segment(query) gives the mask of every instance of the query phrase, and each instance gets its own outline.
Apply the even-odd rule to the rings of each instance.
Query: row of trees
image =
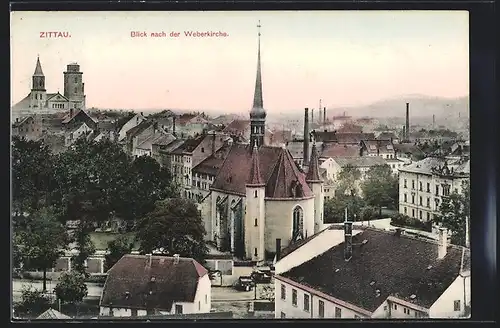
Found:
[[[370,168],[366,173],[364,179],[361,180],[362,176],[362,172],[357,168],[352,166],[346,166],[340,171],[336,180],[336,196],[330,199],[325,202],[325,221],[334,223],[344,221],[346,207],[348,210],[348,218],[355,220],[369,220],[381,215],[381,210],[383,207],[392,208],[396,208],[398,203],[399,191],[399,182],[397,177],[392,173],[392,169],[387,165],[379,165]],[[360,192],[362,193],[362,198]]]
[[[43,142],[14,138],[12,143],[13,233],[13,251],[14,267],[23,270],[43,270],[43,289],[46,290],[46,273],[70,246],[79,251],[72,259],[73,269],[82,275],[86,275],[85,260],[96,251],[89,234],[97,227],[115,219],[128,223],[128,230],[134,232],[140,252],[149,253],[158,249],[167,254],[179,254],[196,258],[201,261],[208,250],[202,239],[205,233],[200,214],[195,204],[188,200],[176,198],[178,193],[170,173],[150,157],[131,158],[115,143],[106,140],[90,142],[80,138],[68,151],[54,155]],[[110,268],[122,255],[130,252],[134,243],[121,238],[109,244],[110,252],[106,258],[106,268]],[[79,222],[75,230],[69,232],[65,225],[69,220]]]

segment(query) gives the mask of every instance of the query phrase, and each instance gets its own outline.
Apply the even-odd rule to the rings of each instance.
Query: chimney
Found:
[[[172,116],[172,133],[175,137],[176,135],[176,116]]]
[[[308,113],[309,109],[305,107],[304,122],[304,132],[303,151],[303,166],[307,166],[308,164],[309,150],[309,120]]]
[[[276,262],[278,262],[281,258],[281,240],[282,239],[278,238],[276,240]]]
[[[347,220],[347,210],[346,208],[346,219],[344,222],[344,257],[345,261],[349,261],[352,257],[352,230],[353,222]]]
[[[211,154],[213,155],[215,154],[216,146],[215,147],[216,139],[216,134],[214,130],[212,133],[212,138],[211,147],[212,145]]]
[[[432,119],[432,127],[434,130],[435,124],[435,114],[433,114]]]
[[[410,129],[409,112],[409,103],[406,103],[406,118],[405,133],[406,133],[405,138],[408,142],[410,136],[409,133]]]
[[[174,254],[173,258],[174,256],[174,264],[178,264],[179,263],[179,259],[180,255],[178,254]]]
[[[71,119],[73,116],[74,111],[73,108],[70,108],[70,113],[69,111],[70,117]]]
[[[406,140],[406,129],[404,125],[402,128],[402,141],[405,142]]]
[[[438,243],[439,241],[438,251],[438,259],[442,259],[446,256],[447,252],[448,242],[448,236],[447,231],[445,228],[441,227],[439,228]]]
[[[323,123],[326,124],[326,107],[324,107],[323,112]]]

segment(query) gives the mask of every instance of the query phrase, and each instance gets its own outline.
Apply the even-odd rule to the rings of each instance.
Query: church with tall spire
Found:
[[[84,84],[82,78],[83,73],[80,70],[80,66],[76,63],[67,64],[67,71],[63,73],[64,79],[63,83],[64,89],[63,95],[58,91],[54,93],[47,93],[46,88],[46,82],[39,56],[37,58],[34,72],[31,79],[32,85],[31,90],[28,95],[16,104],[11,107],[13,114],[17,112],[30,114],[55,112],[62,111],[66,111],[72,109],[85,109],[85,103]]]
[[[250,143],[233,143],[219,168],[208,195],[202,200],[200,206],[207,234],[207,240],[213,242],[220,251],[232,253],[235,257],[256,262],[273,259],[276,251],[276,242],[279,238],[284,247],[315,234],[323,229],[323,182],[319,175],[318,153],[314,144],[307,173],[295,162],[289,150],[284,146],[272,146],[265,143],[265,130],[266,110],[264,109],[261,65],[260,20],[258,26],[257,68],[253,104],[250,113],[251,128]]]

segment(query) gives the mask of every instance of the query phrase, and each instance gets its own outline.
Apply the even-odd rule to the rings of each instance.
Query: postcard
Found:
[[[159,319],[403,319],[468,318],[471,312],[470,225],[469,64],[468,13],[459,11],[301,11],[163,12],[159,11],[41,12],[15,11],[11,13],[12,278],[13,319],[93,319],[98,320]]]

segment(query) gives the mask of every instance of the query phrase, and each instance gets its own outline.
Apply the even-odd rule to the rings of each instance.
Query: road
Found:
[[[35,281],[23,279],[14,279],[12,284],[13,292],[13,299],[19,299],[24,286],[29,287],[30,285],[34,288],[38,290],[42,290],[43,285],[42,281]],[[86,283],[88,289],[88,293],[87,298],[100,298],[102,291],[103,287],[101,285],[93,283]],[[52,292],[58,282],[47,280],[47,291]]]

